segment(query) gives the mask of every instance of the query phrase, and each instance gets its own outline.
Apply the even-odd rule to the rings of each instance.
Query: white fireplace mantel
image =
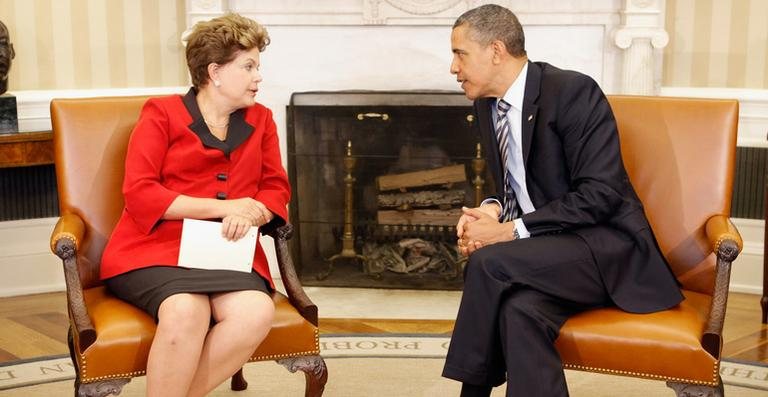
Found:
[[[232,11],[252,18],[267,26],[273,39],[273,44],[264,55],[265,65],[272,63],[281,74],[265,75],[265,86],[273,83],[282,87],[281,79],[291,80],[297,91],[316,89],[459,89],[447,71],[451,55],[449,45],[450,27],[461,13],[490,1],[472,0],[302,0],[283,1],[214,0],[187,0],[187,29],[199,22]],[[658,91],[661,55],[656,39],[652,51],[647,51],[638,33],[653,30],[654,34],[663,34],[663,17],[664,0],[573,0],[551,1],[529,0],[495,1],[515,11],[525,28],[529,57],[533,60],[546,61],[563,68],[578,70],[592,76],[607,93],[638,92],[634,87],[650,87],[650,94]],[[317,82],[318,71],[323,72],[319,87],[304,87],[301,75],[310,76]],[[631,73],[623,72],[622,67],[625,57],[631,66]],[[634,81],[626,83],[621,80],[629,75]]]
[[[236,12],[254,19],[267,26],[272,42],[262,56],[263,82],[260,91],[260,101],[272,109],[278,126],[285,126],[285,108],[292,92],[347,90],[460,90],[449,70],[451,60],[450,31],[456,18],[464,12],[489,1],[474,0],[208,0],[187,0],[187,30],[197,22],[230,12]],[[658,44],[649,51],[644,41],[635,34],[640,28],[662,30],[664,0],[496,0],[516,12],[524,27],[529,58],[536,61],[545,61],[562,68],[581,71],[596,80],[607,94],[616,94],[624,92],[642,93],[633,87],[641,87],[648,95],[659,91],[661,52]],[[623,77],[632,79],[631,84],[624,82]],[[625,61],[631,68],[625,72]]]

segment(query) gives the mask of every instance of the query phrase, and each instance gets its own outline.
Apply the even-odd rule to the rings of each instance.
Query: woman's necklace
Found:
[[[229,121],[225,122],[227,123],[220,124],[216,124],[210,123],[203,117],[205,124],[209,126],[209,127],[218,128],[224,128],[228,126],[229,125]]]

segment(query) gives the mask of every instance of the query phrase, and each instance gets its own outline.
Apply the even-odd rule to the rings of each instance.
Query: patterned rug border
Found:
[[[721,360],[723,361],[733,363],[744,364],[746,365],[759,367],[768,368],[768,363],[765,363],[733,358],[728,358],[726,359]]]
[[[7,366],[13,366],[33,362],[39,362],[49,360],[64,358],[69,358],[69,354],[61,354],[57,355],[52,355],[35,357],[31,358],[11,360],[10,361],[0,362],[0,369]]]
[[[441,359],[445,357],[450,338],[446,335],[434,334],[368,334],[362,335],[322,334],[320,338],[321,353],[324,358],[331,359],[358,358],[410,358]],[[10,389],[65,380],[74,379],[74,370],[69,355],[48,356],[0,363],[0,390]],[[731,360],[722,360],[720,372],[724,383],[737,386],[763,390],[768,390],[768,364]]]

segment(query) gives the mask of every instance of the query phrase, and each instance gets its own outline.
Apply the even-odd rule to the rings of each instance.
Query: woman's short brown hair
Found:
[[[208,64],[215,63],[223,65],[234,60],[237,52],[243,50],[247,51],[257,47],[260,52],[264,50],[270,41],[266,28],[253,20],[234,13],[230,13],[207,21],[202,21],[195,24],[187,39],[186,54],[187,63],[191,76],[193,86],[197,88],[205,86],[208,82]]]

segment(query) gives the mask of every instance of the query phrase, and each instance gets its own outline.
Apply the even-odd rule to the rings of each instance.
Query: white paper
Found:
[[[258,237],[258,227],[252,226],[244,237],[236,241],[229,241],[222,236],[222,223],[209,221],[190,219],[184,218],[183,224],[178,265],[186,268],[232,270],[246,272],[251,272],[254,255]]]

